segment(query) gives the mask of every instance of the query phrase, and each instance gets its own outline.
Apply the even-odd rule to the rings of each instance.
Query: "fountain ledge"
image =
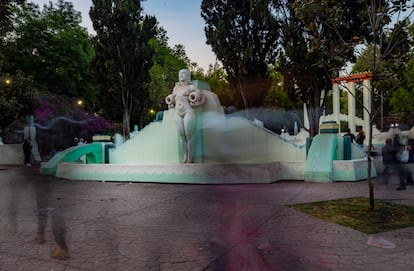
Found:
[[[272,183],[283,179],[292,180],[304,180],[305,161],[277,161],[268,163],[205,163],[183,164],[86,164],[65,162],[58,165],[56,176],[62,178],[73,180],[109,181],[126,182],[145,182],[168,183],[203,184],[217,184]]]

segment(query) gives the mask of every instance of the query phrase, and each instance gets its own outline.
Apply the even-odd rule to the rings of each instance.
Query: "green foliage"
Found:
[[[94,65],[97,82],[101,91],[101,109],[103,113],[110,108],[114,109],[121,108],[124,135],[128,138],[131,127],[130,121],[136,122],[142,127],[146,118],[149,106],[150,69],[153,64],[152,60],[154,51],[148,42],[156,35],[156,19],[151,16],[143,16],[140,0],[112,1],[93,0],[93,4],[90,13],[94,28],[97,34],[94,40],[96,55]]]
[[[186,68],[189,61],[182,46],[177,45],[172,48],[169,47],[167,41],[166,33],[163,28],[159,28],[156,38],[151,39],[149,43],[154,50],[153,61],[153,65],[150,70],[151,79],[150,88],[150,99],[152,104],[150,104],[151,108],[156,111],[166,110],[164,98],[171,93],[175,83],[178,81],[178,71],[181,69]]]
[[[223,64],[224,69],[228,76],[228,81],[238,100],[238,106],[243,105],[246,107],[254,107],[262,105],[270,83],[267,65],[274,62],[277,54],[277,45],[280,27],[272,11],[271,1],[245,1],[233,0],[229,1],[221,0],[203,0],[201,4],[201,14],[206,23],[205,32],[208,44],[212,45],[212,50]]]
[[[33,84],[33,78],[25,76],[20,70],[14,75],[7,74],[3,74],[0,78],[0,128],[4,129],[6,127],[14,121],[30,114],[34,108],[35,102],[35,97],[37,94],[37,90],[31,87]]]
[[[265,102],[265,106],[271,108],[291,109],[295,109],[302,108],[302,104],[298,98],[290,95],[292,93],[287,92],[284,86],[284,80],[283,75],[280,71],[280,67],[278,63],[277,65],[273,65],[269,66],[269,71],[271,79],[271,85],[269,90],[266,96]]]
[[[211,91],[216,93],[222,106],[229,106],[234,105],[235,101],[234,97],[227,80],[227,75],[224,69],[218,63],[210,64],[207,72],[206,73],[200,68],[196,68],[196,63],[194,63],[193,67],[196,70],[192,72],[192,80],[199,80],[207,82],[211,86]]]
[[[412,61],[413,57],[409,51],[412,46],[412,32],[410,38],[408,23],[406,19],[398,22],[375,44],[369,44],[362,52],[352,70],[354,73],[358,72],[369,71],[373,72],[374,76],[372,83],[373,86],[371,90],[374,105],[373,108],[377,110],[372,111],[372,119],[376,119],[376,113],[381,109],[384,115],[388,115],[392,112],[411,112],[413,107],[409,104],[412,102],[410,87],[408,81],[410,81],[412,76],[412,64],[407,66],[407,62]]]
[[[390,102],[393,107],[393,112],[414,112],[414,52],[414,48],[412,45],[407,57],[410,59],[407,63],[404,75],[405,80],[403,84],[398,88],[398,90],[392,93],[392,97]],[[411,24],[407,30],[411,38],[411,42],[414,38],[414,24]]]
[[[369,91],[371,97],[380,97],[380,106],[374,106],[375,102],[371,103],[371,108],[363,108],[369,117],[369,130],[368,147],[372,144],[372,133],[376,115],[383,110],[383,94],[391,93],[380,84],[382,80],[388,80],[393,83],[396,83],[391,90],[395,89],[399,85],[398,79],[401,75],[406,61],[405,53],[409,49],[406,28],[409,22],[408,17],[404,19],[400,20],[403,15],[399,12],[404,12],[408,8],[413,8],[413,1],[380,1],[371,1],[366,10],[369,17],[368,25],[368,31],[369,35],[365,37],[366,44],[372,48],[372,56],[367,58],[372,61],[369,66],[372,74],[371,83],[371,87],[363,91]],[[372,166],[371,157],[371,148],[368,148],[368,165],[367,169],[368,175],[369,199],[369,207],[370,211],[374,211],[374,193],[373,184],[371,180],[371,170]],[[391,22],[392,17],[397,19],[396,23],[392,26],[385,27]]]
[[[319,119],[321,112],[321,100],[324,101],[323,93],[327,94],[331,88],[331,78],[336,77],[340,69],[344,66],[346,62],[354,60],[354,46],[358,44],[362,38],[370,35],[367,26],[366,1],[329,1],[323,0],[294,1],[287,5],[286,14],[289,14],[283,32],[283,43],[284,50],[280,65],[280,69],[284,76],[285,87],[290,95],[307,104],[310,136],[318,134]]]
[[[384,114],[387,114],[391,112],[390,104],[387,102],[381,105],[382,101],[387,101],[390,96],[395,89],[395,86],[399,85],[400,80],[392,76],[379,76],[382,74],[386,74],[386,67],[384,61],[382,64],[377,66],[376,88],[372,90],[372,96],[374,108],[381,108],[382,105]],[[352,69],[352,73],[359,73],[364,72],[371,71],[374,60],[374,51],[373,46],[367,46],[358,57],[355,64]],[[355,97],[360,109],[362,107],[361,102],[362,101],[361,97]],[[358,90],[355,95],[362,96]],[[377,57],[378,62],[378,50],[376,51]],[[360,116],[364,113],[360,113],[359,116]]]
[[[38,7],[31,4],[25,5],[18,11],[14,38],[8,38],[4,49],[5,63],[3,70],[11,74],[21,69],[25,74],[33,77],[33,83],[40,91],[44,91],[71,96],[87,96],[90,100],[94,100],[94,89],[91,83],[90,65],[94,55],[93,47],[86,30],[79,25],[81,20],[80,13],[74,10],[72,3],[59,0],[54,7],[51,3],[40,11]]]
[[[394,112],[405,112],[405,113],[414,111],[414,93],[412,89],[408,90],[404,88],[399,88],[394,92],[392,97],[390,101],[393,107]]]
[[[212,91],[217,94],[217,95],[222,106],[230,106],[235,104],[235,100],[227,79],[227,75],[224,69],[217,63],[213,64],[215,65],[210,64],[207,72],[205,75],[204,79],[210,86]]]
[[[405,76],[407,80],[404,84],[400,86],[397,90],[393,92],[390,102],[393,108],[393,112],[402,112],[406,113],[410,112],[414,112],[414,58],[412,58],[408,64],[406,69]]]
[[[308,0],[306,1],[295,1],[289,8],[291,16],[291,25],[294,29],[300,31],[295,34],[302,36],[303,40],[300,46],[302,50],[306,48],[307,53],[306,57],[303,61],[311,60],[318,67],[325,68],[330,72],[337,72],[339,68],[343,66],[346,61],[351,61],[355,59],[354,52],[354,45],[360,42],[361,39],[369,35],[369,29],[366,27],[368,18],[366,12],[366,7],[367,1],[355,1],[351,0],[339,1],[332,1],[320,0],[316,1]],[[288,55],[294,55],[294,52],[289,52]],[[295,50],[290,45],[290,50]],[[296,35],[291,32],[290,34]]]
[[[22,4],[24,0],[2,0],[0,3],[0,37],[5,37],[6,33],[13,30],[13,20],[14,15],[13,8],[14,8],[16,4]]]

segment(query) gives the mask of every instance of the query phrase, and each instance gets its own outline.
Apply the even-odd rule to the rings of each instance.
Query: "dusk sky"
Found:
[[[197,62],[206,72],[209,64],[214,64],[215,60],[215,56],[212,52],[210,46],[206,44],[206,39],[204,33],[204,21],[200,15],[200,11],[201,0],[148,0],[142,1],[145,13],[156,17],[159,23],[167,32],[170,48],[177,44],[181,44],[185,47],[187,55],[193,62]],[[92,4],[92,0],[71,0],[74,6],[75,10],[82,12],[82,25],[88,29],[93,34],[92,24],[89,17],[89,11]],[[41,7],[49,2],[56,3],[57,0],[52,1],[46,0],[30,0]]]

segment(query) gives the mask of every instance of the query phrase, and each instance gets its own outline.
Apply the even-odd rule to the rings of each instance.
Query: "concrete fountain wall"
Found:
[[[298,145],[288,141],[276,134],[244,118],[238,117],[226,118],[215,94],[204,90],[204,94],[208,97],[207,103],[198,111],[195,137],[194,164],[182,164],[182,155],[179,142],[179,137],[174,116],[174,109],[170,109],[164,112],[162,121],[153,122],[143,129],[133,138],[115,148],[109,149],[109,164],[58,163],[56,175],[63,178],[116,181],[130,181],[186,183],[267,183],[283,179],[303,179],[303,171],[306,159],[306,151],[305,144]]]
[[[54,174],[62,178],[78,180],[176,183],[208,184],[217,183],[269,183],[281,180],[303,180],[313,182],[356,181],[367,178],[367,162],[364,151],[354,145],[346,146],[352,154],[349,160],[344,160],[345,143],[339,134],[321,134],[314,138],[307,152],[305,141],[289,140],[264,128],[260,123],[240,117],[226,117],[215,94],[204,88],[202,92],[207,98],[207,102],[197,109],[195,134],[194,163],[182,163],[183,157],[179,141],[179,135],[174,116],[174,109],[164,110],[162,120],[152,122],[131,139],[113,148],[108,148],[105,143],[95,143],[69,148],[42,165],[41,172],[45,174]],[[86,163],[79,160],[80,156],[86,156]],[[370,175],[376,176],[375,165]],[[108,157],[106,164],[104,157]]]

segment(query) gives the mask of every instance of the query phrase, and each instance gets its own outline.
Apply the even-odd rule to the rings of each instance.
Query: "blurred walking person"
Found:
[[[24,158],[24,162],[26,166],[31,166],[31,162],[32,146],[30,139],[25,139],[22,147],[23,147]]]
[[[50,215],[53,235],[56,243],[56,247],[52,250],[51,257],[57,259],[61,260],[65,260],[69,259],[69,255],[68,248],[66,242],[66,233],[65,222],[61,207],[57,206],[52,208],[49,204],[49,201],[52,195],[53,182],[50,178],[46,176],[42,176],[41,178],[34,180],[33,184],[35,187],[37,207],[38,217],[38,228],[35,240],[42,245],[46,240],[45,236],[45,232],[48,220],[48,216]]]

